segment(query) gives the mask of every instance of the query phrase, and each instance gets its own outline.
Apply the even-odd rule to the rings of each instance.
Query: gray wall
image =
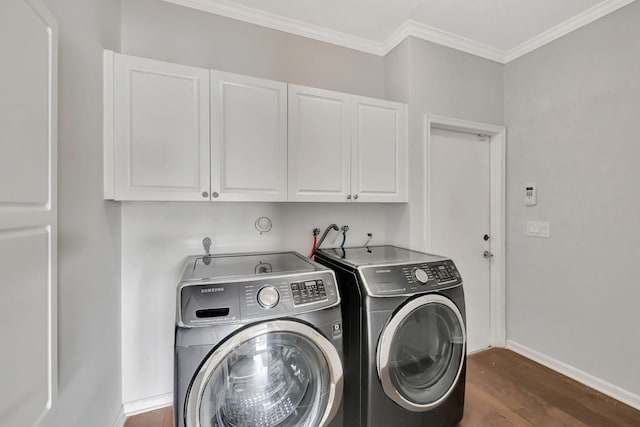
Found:
[[[640,293],[637,266],[640,259],[640,167],[640,144],[637,125],[640,107],[640,3],[636,2],[507,65],[505,69],[505,117],[508,128],[507,261],[507,316],[508,338],[636,394],[640,394],[640,344],[638,308]],[[543,220],[551,222],[551,239],[526,238],[526,220]],[[538,183],[538,206],[523,206],[523,186],[528,180]]]
[[[384,57],[385,73],[385,94],[387,99],[409,104],[411,100],[412,88],[412,76],[410,50],[410,40],[406,39]],[[386,233],[387,241],[383,243],[409,247],[409,225],[411,206],[415,204],[414,200],[410,198],[409,204],[401,204],[388,209],[386,225]],[[409,180],[413,181],[415,176],[419,174],[415,169],[409,169]],[[407,136],[411,142],[412,135],[410,131]],[[409,107],[408,114],[411,114],[411,107]]]
[[[424,127],[425,113],[494,124],[503,124],[504,112],[503,95],[504,65],[419,39],[409,37],[384,58],[387,72],[387,96],[409,103],[409,156],[410,178],[409,193],[410,203],[408,209],[404,214],[407,225],[401,230],[396,243],[409,246],[414,249],[424,250],[425,215],[424,211],[425,189],[423,174],[425,154],[424,147]]]
[[[127,54],[231,72],[374,97],[384,97],[384,63],[381,57],[250,24],[156,0],[127,0],[122,3],[122,52]]]
[[[102,48],[118,49],[120,40],[120,0],[94,0],[86,1],[46,0],[59,25],[59,223],[59,288],[58,292],[59,362],[58,407],[51,425],[61,427],[112,426],[121,405],[120,352],[120,249],[120,206],[105,202],[102,197]]]

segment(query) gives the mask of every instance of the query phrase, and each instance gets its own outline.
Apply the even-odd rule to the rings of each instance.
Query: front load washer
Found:
[[[379,427],[395,425],[406,427],[429,426],[454,426],[463,418],[466,362],[465,304],[461,277],[453,262],[447,258],[408,250],[392,246],[359,247],[316,250],[316,261],[333,269],[336,274],[342,299],[345,343],[345,406],[344,423],[348,426],[370,426]]]
[[[342,353],[343,344],[340,299],[334,274],[331,270],[315,263],[294,252],[282,252],[188,257],[177,292],[177,311],[175,337],[175,360],[174,410],[176,427],[251,426],[322,426],[341,427],[343,378]]]

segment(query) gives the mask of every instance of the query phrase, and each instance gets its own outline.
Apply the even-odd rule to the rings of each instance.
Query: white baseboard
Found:
[[[635,394],[594,376],[574,367],[510,340],[507,340],[507,348],[564,375],[632,407],[636,409],[640,410],[640,395]]]
[[[126,421],[126,417],[124,413],[124,406],[121,405],[117,416],[114,422],[113,426],[116,427],[124,427],[124,425]]]
[[[123,412],[126,417],[153,410],[173,405],[173,392],[151,397],[123,403]]]

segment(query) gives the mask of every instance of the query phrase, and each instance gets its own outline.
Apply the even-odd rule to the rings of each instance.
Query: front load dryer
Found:
[[[409,427],[428,426],[439,427],[456,425],[462,419],[464,406],[466,361],[465,307],[461,276],[451,259],[390,246],[316,250],[316,261],[333,269],[336,274],[342,299],[345,343],[345,425],[378,427],[395,426]]]
[[[333,271],[292,252],[277,253],[241,254],[188,257],[177,293],[177,318],[175,336],[175,371],[174,406],[176,427],[251,426],[277,427],[288,426],[342,426],[342,401],[343,379],[342,352],[342,325],[339,296]]]

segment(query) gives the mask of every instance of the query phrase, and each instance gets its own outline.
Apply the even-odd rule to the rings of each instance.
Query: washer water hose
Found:
[[[341,229],[342,229],[343,237],[343,239],[340,248],[344,249],[344,245],[346,241],[346,234],[349,229],[349,227],[348,225],[344,225]]]
[[[312,232],[313,234],[313,243],[311,251],[308,257],[310,259],[312,258],[315,252],[317,245],[317,237],[320,233],[320,229],[318,228],[314,228]]]

